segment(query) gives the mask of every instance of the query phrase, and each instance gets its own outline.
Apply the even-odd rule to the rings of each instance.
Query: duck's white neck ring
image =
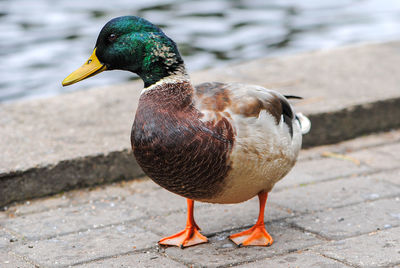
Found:
[[[169,83],[169,84],[185,82],[189,82],[189,77],[184,71],[183,73],[179,72],[180,73],[176,73],[163,78],[157,82],[145,88],[141,91],[141,95],[152,90],[157,87],[162,86],[160,85],[165,84]]]

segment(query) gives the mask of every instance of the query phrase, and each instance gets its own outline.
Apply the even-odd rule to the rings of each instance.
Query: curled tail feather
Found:
[[[310,131],[311,127],[311,121],[305,116],[301,113],[296,113],[296,119],[300,122],[301,130],[301,131],[303,135],[308,133]]]

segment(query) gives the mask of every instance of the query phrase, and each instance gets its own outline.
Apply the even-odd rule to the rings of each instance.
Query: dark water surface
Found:
[[[135,77],[129,73],[117,71],[103,73],[96,77],[66,88],[61,88],[61,81],[71,72],[81,65],[90,56],[98,33],[103,25],[111,18],[123,15],[136,15],[141,16],[162,27],[167,34],[178,43],[181,52],[190,71],[246,60],[301,51],[335,47],[340,45],[361,42],[400,39],[400,0],[229,0],[209,0],[205,1],[185,0],[166,0],[162,1],[138,0],[88,0],[0,0],[0,101],[9,101],[18,99],[53,95],[72,90],[80,90],[94,86],[120,83]]]

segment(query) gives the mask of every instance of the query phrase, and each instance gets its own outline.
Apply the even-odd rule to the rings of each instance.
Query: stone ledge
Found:
[[[0,205],[55,193],[71,189],[124,179],[129,179],[143,175],[130,152],[130,130],[142,85],[141,81],[126,84],[71,93],[45,99],[25,101],[0,105],[0,132],[2,153],[0,157]],[[295,102],[296,110],[308,114],[313,124],[312,130],[304,139],[304,147],[333,143],[369,133],[400,127],[400,70],[397,65],[400,60],[400,41],[387,43],[350,46],[332,50],[311,52],[290,56],[256,60],[232,66],[202,71],[191,74],[194,84],[207,81],[238,82],[256,84],[276,89],[283,93],[303,96],[304,100]]]

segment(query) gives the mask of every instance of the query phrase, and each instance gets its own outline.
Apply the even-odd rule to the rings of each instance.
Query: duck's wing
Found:
[[[276,91],[267,89],[260,86],[235,83],[223,83],[214,82],[210,83],[204,83],[195,87],[196,103],[197,108],[204,114],[206,120],[218,120],[219,116],[231,117],[237,115],[248,118],[258,118],[263,110],[274,119],[276,125],[282,123],[286,124],[291,138],[293,135],[293,127],[294,121],[299,118],[295,114],[291,106],[285,97]]]

